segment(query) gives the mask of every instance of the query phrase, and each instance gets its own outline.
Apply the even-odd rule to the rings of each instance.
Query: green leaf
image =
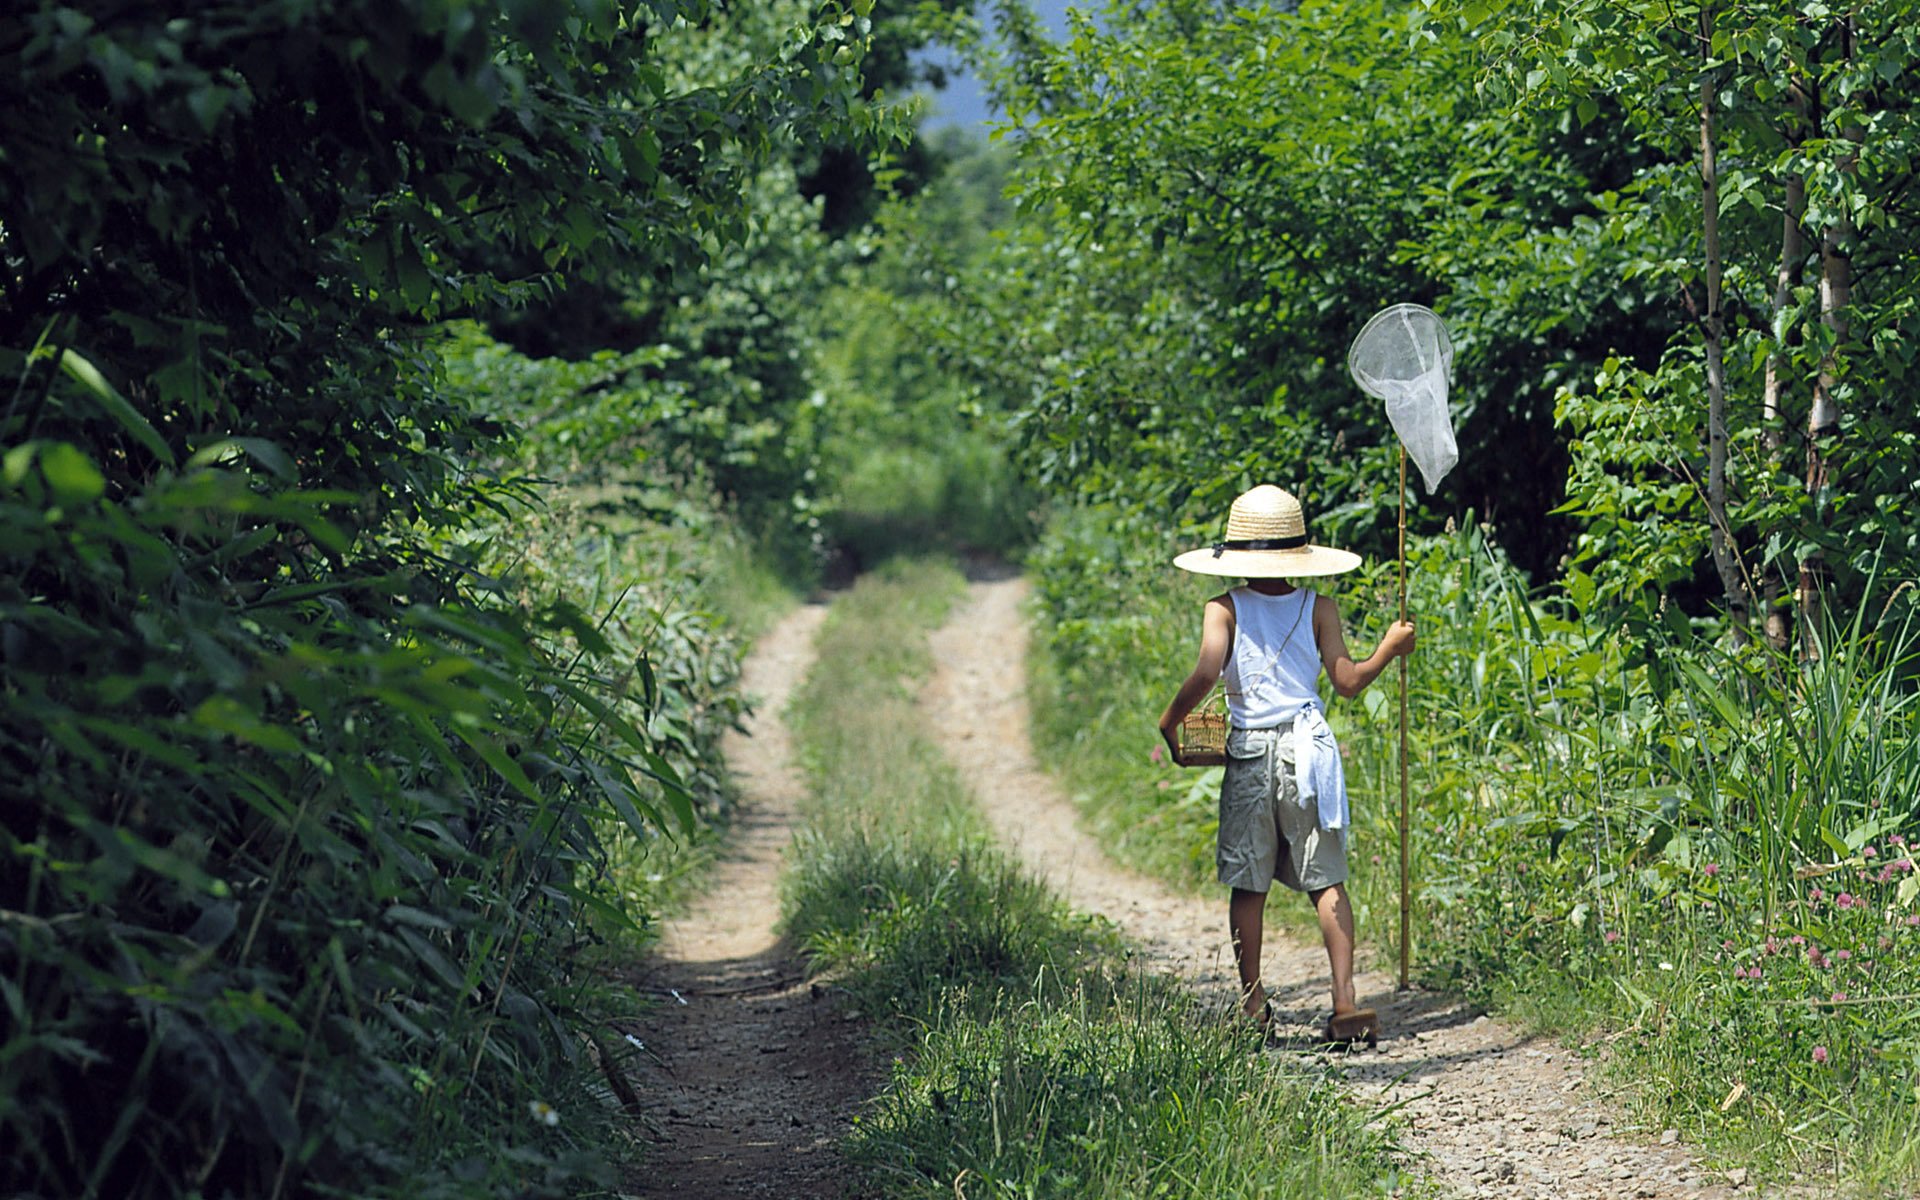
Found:
[[[181,884],[193,891],[217,897],[226,897],[230,890],[225,882],[212,876],[200,866],[170,849],[161,848],[148,842],[129,829],[113,827],[97,822],[89,822],[88,831],[104,848],[125,854],[141,867]]]
[[[544,798],[517,762],[513,760],[499,744],[488,737],[455,724],[451,727],[454,733],[471,748],[499,775],[524,797],[537,804],[544,803]]]
[[[185,466],[190,469],[220,462],[228,462],[243,454],[283,481],[292,482],[296,474],[292,459],[272,441],[250,437],[227,437],[214,442],[194,452],[187,460]]]
[[[454,928],[453,924],[437,914],[403,904],[393,904],[386,909],[382,915],[388,921],[436,931],[450,931]]]
[[[305,749],[300,739],[284,727],[263,720],[229,695],[216,695],[208,698],[195,708],[191,720],[204,728],[229,735],[264,749],[282,753],[296,754]]]
[[[213,134],[229,104],[232,94],[229,89],[212,85],[204,85],[193,89],[188,95],[187,104],[205,134]]]
[[[119,394],[95,365],[71,349],[62,351],[61,366],[68,375],[81,383],[100,403],[107,413],[159,460],[169,466],[177,465],[175,456],[152,425]]]
[[[44,447],[39,455],[40,466],[56,502],[63,507],[73,507],[99,499],[105,492],[105,478],[89,458],[76,447],[66,442],[54,442]]]
[[[469,987],[466,976],[441,949],[426,938],[410,929],[403,927],[398,930],[398,936],[413,952],[416,957],[454,993],[463,995]]]
[[[643,816],[632,788],[623,781],[613,777],[598,763],[590,763],[589,771],[609,804],[624,824],[639,837],[646,838],[653,828],[663,828],[663,823],[657,820],[649,821],[648,816],[658,816],[652,813]]]

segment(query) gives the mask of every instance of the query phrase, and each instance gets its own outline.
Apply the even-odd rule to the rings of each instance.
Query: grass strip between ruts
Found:
[[[930,666],[924,641],[963,586],[945,563],[891,562],[840,599],[821,636],[816,668],[789,711],[810,776],[812,799],[786,888],[787,931],[878,1021],[878,1037],[894,1054],[889,1081],[857,1123],[848,1151],[885,1196],[1376,1196],[1407,1185],[1390,1161],[1388,1140],[1320,1071],[1252,1053],[1244,1034],[1206,1017],[1176,983],[1125,968],[1117,939],[1103,922],[1075,914],[993,843],[960,778],[918,726],[913,701]]]

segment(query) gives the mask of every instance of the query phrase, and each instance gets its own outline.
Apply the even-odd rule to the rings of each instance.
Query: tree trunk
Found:
[[[1821,318],[1829,333],[1829,344],[1822,357],[1809,414],[1806,487],[1810,502],[1808,540],[1815,546],[1801,559],[1798,595],[1803,653],[1810,660],[1820,657],[1825,583],[1829,568],[1820,542],[1825,534],[1828,499],[1836,482],[1832,474],[1842,414],[1834,394],[1840,378],[1840,351],[1850,336],[1851,258],[1855,231],[1847,212],[1844,182],[1841,195],[1832,198],[1835,215],[1824,230],[1821,243]],[[1842,179],[1849,182],[1856,171],[1862,128],[1855,122],[1840,133],[1848,144],[1837,161]],[[1843,57],[1850,61],[1855,53],[1851,17],[1839,22]]]
[[[1722,263],[1719,233],[1717,166],[1713,119],[1719,71],[1704,70],[1700,85],[1700,136],[1706,304],[1702,322],[1705,342],[1705,365],[1708,393],[1708,511],[1711,553],[1722,587],[1734,641],[1744,645],[1750,637],[1750,595],[1727,516],[1727,468],[1728,442],[1724,356],[1724,318],[1722,310]],[[1713,8],[1703,4],[1699,18],[1702,57],[1711,59]]]
[[[1806,251],[1801,219],[1806,200],[1805,176],[1796,170],[1785,179],[1780,257],[1770,315],[1773,345],[1766,364],[1762,398],[1762,416],[1769,491],[1779,477],[1784,458],[1785,418],[1782,407],[1783,386],[1789,370],[1789,333],[1785,316],[1800,283]],[[1786,593],[1786,581],[1778,563],[1764,563],[1762,569],[1766,642],[1776,651],[1786,651],[1792,642],[1793,620]],[[1798,147],[1799,131],[1804,128],[1804,95],[1796,93],[1793,144]]]

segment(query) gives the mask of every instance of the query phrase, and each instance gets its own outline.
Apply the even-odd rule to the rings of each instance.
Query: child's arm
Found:
[[[1208,600],[1204,613],[1202,642],[1196,666],[1181,686],[1159,720],[1159,727],[1174,762],[1181,765],[1176,731],[1180,723],[1205,696],[1221,675],[1232,642],[1234,619],[1231,603],[1225,595]]]
[[[1396,621],[1391,625],[1372,655],[1360,663],[1354,662],[1346,644],[1336,601],[1322,594],[1315,599],[1314,629],[1324,668],[1337,694],[1344,698],[1354,698],[1380,675],[1394,658],[1413,653],[1415,646],[1415,630],[1411,621]]]

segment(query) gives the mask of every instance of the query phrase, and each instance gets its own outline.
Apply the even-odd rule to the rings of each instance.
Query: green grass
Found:
[[[1826,659],[1810,669],[1716,647],[1681,628],[1642,630],[1634,637],[1588,626],[1570,605],[1531,600],[1475,529],[1413,546],[1413,606],[1422,634],[1411,676],[1413,964],[1424,982],[1464,993],[1534,1027],[1607,1047],[1606,1069],[1632,1114],[1649,1127],[1677,1126],[1715,1162],[1748,1166],[1773,1179],[1824,1179],[1832,1194],[1912,1194],[1920,1175],[1920,931],[1908,838],[1920,835],[1920,721],[1912,686],[1915,634],[1862,621],[1829,637]],[[1101,515],[1082,513],[1058,525],[1034,555],[1039,612],[1036,702],[1046,752],[1077,792],[1099,797],[1097,821],[1118,853],[1172,881],[1207,878],[1215,791],[1210,776],[1152,764],[1152,720],[1193,660],[1200,598],[1117,540]],[[1392,671],[1357,702],[1334,701],[1331,719],[1344,745],[1355,814],[1352,888],[1364,953],[1381,963],[1397,957],[1397,724]],[[1366,653],[1394,604],[1389,579],[1379,565],[1336,585],[1354,651]]]
[[[848,1151],[887,1196],[1334,1197],[1381,1195],[1420,1184],[1397,1175],[1386,1135],[1317,1069],[1254,1053],[1242,1033],[1206,1014],[1176,985],[1129,970],[1109,925],[1073,913],[994,844],[956,773],[915,722],[911,704],[928,667],[924,638],[960,591],[959,576],[945,565],[895,560],[839,600],[822,634],[817,668],[791,709],[814,793],[787,886],[787,926],[821,970],[851,991],[859,1008],[882,1017],[877,1037],[894,1056],[889,1083],[859,1121]]]

